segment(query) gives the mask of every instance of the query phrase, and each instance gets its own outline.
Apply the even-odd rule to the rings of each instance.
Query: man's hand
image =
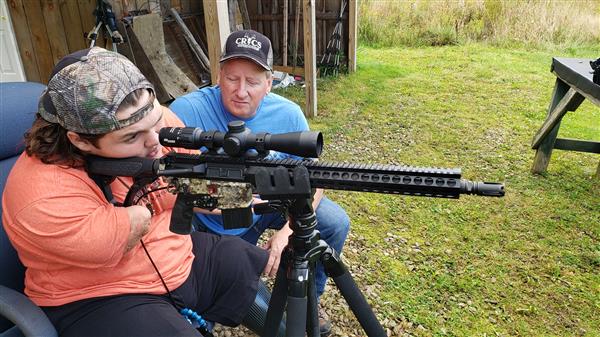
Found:
[[[151,214],[148,208],[143,206],[135,205],[133,206],[126,207],[129,216],[130,224],[130,233],[127,240],[126,251],[127,252],[133,248],[139,241],[144,235],[148,233],[151,220]]]
[[[279,267],[281,260],[281,254],[283,250],[288,243],[289,236],[293,233],[289,226],[289,223],[286,223],[282,228],[273,235],[263,247],[269,251],[269,258],[266,266],[263,272],[264,274],[272,277],[276,276],[277,271]]]

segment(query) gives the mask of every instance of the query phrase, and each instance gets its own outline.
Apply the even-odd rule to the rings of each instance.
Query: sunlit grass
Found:
[[[467,196],[451,200],[331,191],[326,193],[346,208],[352,219],[352,234],[344,255],[362,289],[372,289],[372,302],[379,317],[403,326],[403,331],[419,335],[518,335],[533,336],[600,335],[600,287],[600,182],[594,176],[599,158],[594,154],[555,150],[547,173],[541,176],[530,173],[534,152],[530,147],[531,141],[545,117],[555,79],[549,68],[553,56],[594,58],[600,56],[600,48],[509,49],[476,43],[459,46],[376,49],[359,47],[357,72],[337,79],[320,80],[318,86],[318,117],[310,119],[311,129],[323,131],[325,138],[324,159],[336,161],[407,164],[419,166],[461,167],[465,179],[502,182],[506,184],[507,196],[500,199]],[[561,136],[596,141],[600,139],[600,108],[586,101],[577,111],[568,113],[561,124]],[[278,91],[303,105],[304,95],[301,88]]]

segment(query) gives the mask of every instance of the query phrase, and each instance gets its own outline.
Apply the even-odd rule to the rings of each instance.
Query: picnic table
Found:
[[[570,111],[575,111],[585,99],[600,107],[600,85],[593,83],[592,76],[592,69],[590,65],[590,59],[566,58],[554,57],[552,61],[551,71],[556,75],[556,80],[546,119],[537,132],[532,141],[532,147],[536,152],[532,168],[532,173],[541,173],[547,170],[553,149],[596,153],[600,153],[600,142],[563,138],[557,138],[562,118]],[[596,177],[600,177],[600,162],[596,172]]]

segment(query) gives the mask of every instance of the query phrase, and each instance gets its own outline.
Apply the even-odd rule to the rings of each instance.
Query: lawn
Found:
[[[434,167],[461,167],[464,179],[502,182],[507,186],[504,199],[467,196],[454,200],[350,192],[326,191],[330,197],[345,207],[352,220],[351,234],[344,252],[344,259],[390,335],[447,335],[600,336],[600,178],[594,178],[599,158],[594,154],[555,150],[546,175],[530,174],[535,151],[530,148],[532,138],[545,118],[555,79],[550,70],[551,56],[600,58],[600,48],[530,49],[506,49],[478,43],[458,46],[376,49],[361,47],[358,51],[358,67],[355,73],[335,79],[320,80],[318,84],[318,117],[310,119],[311,128],[323,132],[325,139],[323,160],[369,163],[387,163]],[[558,136],[600,141],[600,109],[585,101],[578,110],[567,114]],[[322,298],[334,324],[334,335],[341,336],[364,335],[335,290],[331,290]],[[303,89],[291,88],[277,91],[304,106]]]

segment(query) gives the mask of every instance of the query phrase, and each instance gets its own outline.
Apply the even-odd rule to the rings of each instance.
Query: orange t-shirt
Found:
[[[139,243],[125,254],[126,241],[130,232],[130,221],[126,210],[122,207],[115,207],[106,200],[101,190],[84,170],[45,164],[35,157],[31,157],[23,153],[17,161],[8,178],[2,201],[3,213],[2,221],[8,236],[26,268],[25,292],[38,306],[55,306],[87,298],[128,293],[143,293],[162,294],[166,292],[157,274]],[[164,189],[148,195],[154,212],[149,231],[142,239],[170,290],[175,289],[186,280],[190,272],[193,259],[191,238],[187,235],[178,235],[169,231],[169,223],[175,197]],[[132,178],[121,178],[111,184],[114,196],[122,201],[129,186]],[[165,126],[183,126],[180,120],[169,110],[165,109]]]

